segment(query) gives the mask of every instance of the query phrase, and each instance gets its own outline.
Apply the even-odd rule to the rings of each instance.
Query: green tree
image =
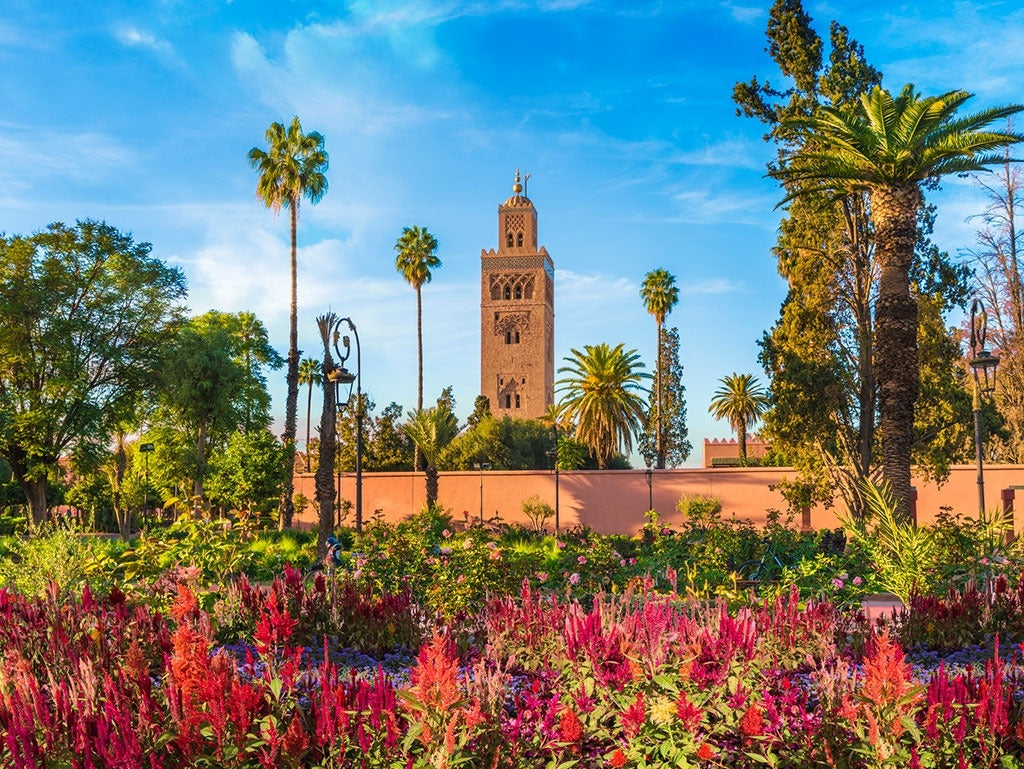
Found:
[[[293,484],[291,475],[296,434],[299,362],[297,308],[297,227],[300,202],[305,196],[313,205],[320,201],[328,188],[326,173],[329,162],[322,135],[316,132],[304,134],[297,115],[288,127],[276,122],[271,124],[265,134],[268,150],[254,147],[246,155],[250,164],[258,172],[257,195],[266,206],[278,213],[282,207],[288,208],[290,217],[290,320],[287,365],[287,389],[284,440],[288,451],[286,466],[289,472],[282,495],[280,509],[280,526],[290,526],[293,513]]]
[[[423,411],[423,356],[422,333],[422,311],[421,290],[423,285],[430,282],[432,278],[431,270],[441,267],[441,261],[436,254],[438,246],[437,239],[424,227],[415,226],[405,228],[395,245],[396,255],[396,269],[415,290],[417,307],[417,411]]]
[[[436,407],[409,413],[409,420],[404,427],[405,432],[418,448],[425,461],[426,506],[429,510],[436,505],[438,494],[438,463],[445,449],[459,433],[459,426],[455,416],[445,403],[441,402]]]
[[[720,380],[722,386],[716,391],[708,410],[718,420],[726,420],[737,434],[741,463],[747,464],[746,438],[748,430],[758,421],[768,408],[769,400],[767,393],[754,375],[733,373],[724,377]]]
[[[597,459],[599,469],[605,469],[616,451],[631,451],[633,435],[638,432],[644,422],[645,410],[640,393],[645,392],[641,381],[651,378],[648,373],[640,371],[643,367],[636,350],[625,351],[622,343],[612,347],[606,343],[585,346],[583,351],[574,348],[565,359],[569,365],[559,368],[559,374],[567,374],[556,383],[561,396],[559,403],[562,414],[574,425],[575,439],[587,446]]]
[[[311,472],[310,448],[311,416],[311,407],[312,393],[314,385],[319,386],[323,380],[320,361],[314,358],[305,358],[300,363],[298,375],[299,385],[304,384],[308,386],[307,403],[306,436],[305,444],[306,472]]]
[[[85,220],[71,227],[59,223],[31,236],[0,237],[0,451],[24,494],[35,524],[47,520],[47,480],[64,454],[107,446],[115,426],[153,386],[159,369],[160,353],[175,322],[179,319],[186,285],[182,274],[151,255],[151,245],[137,242],[105,223]]]
[[[487,461],[494,470],[527,470],[550,469],[550,459],[548,454],[552,446],[552,432],[540,420],[518,419],[507,416],[500,419],[487,415],[458,435],[447,448],[442,457],[441,466],[452,470],[471,470],[474,462]]]
[[[656,320],[657,332],[657,361],[653,402],[654,412],[654,464],[659,469],[665,469],[668,450],[666,434],[665,401],[663,394],[663,382],[665,378],[665,369],[663,329],[664,320],[678,301],[678,290],[675,284],[675,277],[666,270],[658,268],[648,273],[642,283],[640,293],[646,309]],[[649,415],[647,422],[652,421]]]
[[[284,480],[284,461],[285,447],[268,429],[232,432],[227,441],[225,449],[211,459],[208,492],[212,502],[247,513],[258,512],[269,512],[279,498]]]
[[[678,328],[673,328],[661,334],[660,364],[655,376],[655,387],[649,399],[645,426],[639,437],[640,451],[649,467],[657,461],[657,432],[659,425],[654,416],[661,412],[661,469],[666,465],[676,467],[687,459],[692,449],[688,434],[685,389],[682,383],[683,368],[680,360]],[[660,396],[662,406],[658,410],[654,401]]]
[[[159,397],[161,407],[153,418],[156,423],[161,423],[189,437],[194,451],[187,462],[188,474],[192,480],[192,494],[196,507],[202,503],[208,459],[213,447],[227,438],[231,431],[238,429],[245,418],[241,392],[247,371],[234,357],[235,342],[224,325],[209,315],[195,318],[178,331],[164,361]],[[161,443],[169,443],[166,438]]]
[[[911,289],[922,183],[947,174],[982,170],[1003,158],[996,150],[1022,139],[1014,133],[985,130],[1023,108],[1016,105],[990,109],[966,116],[957,112],[972,95],[963,91],[952,91],[937,97],[921,97],[909,84],[895,97],[879,86],[862,95],[858,110],[820,105],[810,117],[788,122],[806,134],[808,146],[791,156],[790,162],[772,175],[797,186],[788,188],[787,200],[828,190],[840,194],[866,190],[869,195],[879,276],[875,316],[874,372],[878,382],[883,472],[902,511],[908,511],[911,491],[911,458],[914,441],[914,409],[920,388],[917,299]]]

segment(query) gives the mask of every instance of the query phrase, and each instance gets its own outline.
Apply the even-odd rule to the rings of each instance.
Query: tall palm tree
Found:
[[[426,505],[428,509],[435,506],[438,495],[438,475],[437,464],[443,451],[459,433],[457,418],[447,407],[439,406],[424,410],[419,410],[409,413],[409,422],[403,426],[403,430],[419,449],[426,463],[425,477],[426,481]]]
[[[424,227],[415,226],[405,228],[395,245],[396,255],[396,269],[415,290],[417,302],[417,341],[418,355],[417,412],[423,411],[423,364],[421,287],[432,280],[431,270],[441,266],[441,261],[436,254],[438,246],[437,239]]]
[[[666,465],[666,448],[664,440],[664,431],[662,385],[664,377],[664,369],[662,357],[662,337],[664,320],[678,301],[679,292],[675,284],[675,277],[666,270],[659,268],[648,273],[641,286],[640,294],[647,310],[656,319],[657,331],[657,345],[655,439],[656,467],[663,470]]]
[[[247,156],[250,165],[258,171],[257,195],[266,206],[278,213],[282,206],[290,210],[290,314],[289,347],[287,362],[287,391],[284,438],[289,465],[279,512],[279,526],[290,526],[293,512],[292,493],[293,489],[292,472],[296,431],[297,413],[299,352],[297,337],[297,226],[300,201],[304,197],[315,205],[327,191],[328,183],[325,173],[328,167],[328,155],[324,149],[324,137],[317,132],[303,133],[297,115],[287,128],[279,122],[272,123],[265,133],[268,151],[253,146]]]
[[[815,192],[830,191],[840,194],[866,190],[870,197],[876,256],[880,272],[874,355],[875,374],[880,390],[880,426],[883,472],[903,513],[908,512],[911,490],[910,469],[914,410],[919,388],[917,301],[911,290],[910,273],[914,255],[917,213],[921,202],[920,185],[924,181],[948,174],[982,170],[1005,159],[1000,149],[1024,139],[1017,133],[985,130],[992,124],[1024,109],[1020,104],[996,108],[969,115],[956,114],[972,94],[957,90],[937,96],[921,97],[910,83],[895,97],[878,86],[863,95],[856,110],[820,106],[811,117],[789,122],[804,133],[807,144],[772,174],[787,184],[787,200]]]
[[[708,410],[717,420],[725,419],[736,432],[739,444],[740,458],[743,465],[747,462],[746,439],[747,432],[760,418],[768,408],[769,401],[767,393],[754,375],[733,373],[720,379],[722,386],[716,391]]]
[[[321,363],[315,358],[306,358],[301,361],[298,372],[298,383],[308,385],[305,451],[306,457],[306,472],[310,473],[311,461],[309,449],[310,439],[311,402],[313,387],[322,383],[323,377]]]
[[[576,426],[575,438],[590,449],[597,458],[599,469],[605,469],[616,450],[627,454],[631,449],[633,435],[643,423],[644,408],[642,380],[650,378],[649,374],[639,371],[643,365],[636,350],[624,351],[621,343],[613,347],[605,343],[592,346],[587,344],[582,352],[574,348],[565,359],[569,365],[559,368],[559,373],[568,374],[556,383],[563,396],[559,404],[562,414]]]

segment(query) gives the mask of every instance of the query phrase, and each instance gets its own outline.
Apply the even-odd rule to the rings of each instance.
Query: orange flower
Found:
[[[758,705],[753,704],[745,711],[740,723],[740,731],[747,738],[760,736],[763,732],[764,728],[764,721],[762,711]]]
[[[609,766],[619,769],[627,765],[627,758],[620,748],[616,750],[609,760]]]
[[[582,725],[576,713],[570,708],[566,708],[563,712],[560,721],[560,732],[564,741],[572,743],[578,742],[582,736]]]
[[[711,760],[715,755],[714,751],[707,742],[701,744],[701,745],[697,752],[697,758],[701,760]]]

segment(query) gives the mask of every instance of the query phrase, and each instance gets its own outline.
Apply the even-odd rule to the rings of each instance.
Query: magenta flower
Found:
[[[571,584],[575,585],[579,583],[580,579],[579,574],[574,572],[569,576],[568,580]]]

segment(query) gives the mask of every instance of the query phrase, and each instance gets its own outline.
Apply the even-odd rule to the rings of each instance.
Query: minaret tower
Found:
[[[482,250],[481,315],[481,393],[489,399],[492,413],[497,417],[540,418],[554,401],[554,272],[553,263],[545,248],[538,246],[536,209],[524,192],[517,169],[511,197],[498,207],[498,250]]]

